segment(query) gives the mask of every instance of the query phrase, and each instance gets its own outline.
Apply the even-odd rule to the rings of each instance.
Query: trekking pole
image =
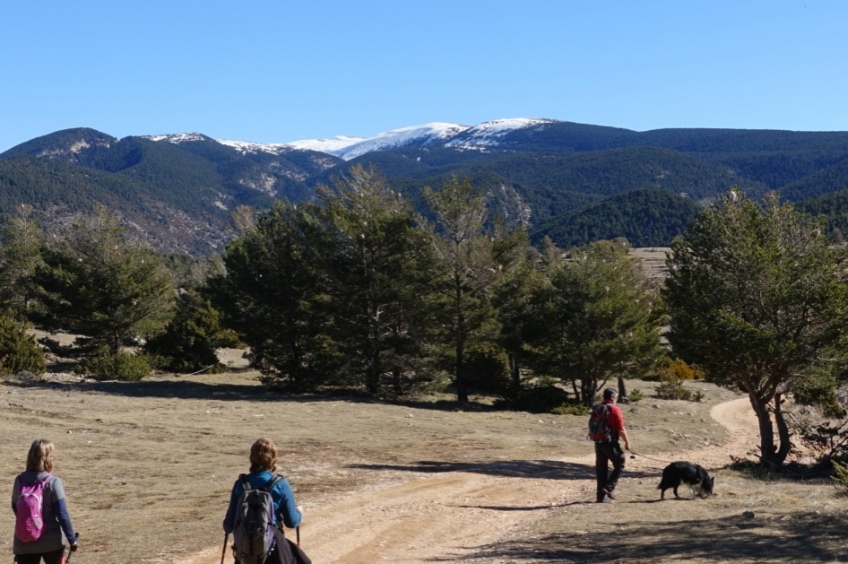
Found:
[[[69,545],[69,552],[67,558],[64,560],[64,564],[70,564],[71,560],[71,558],[74,552],[73,548]],[[75,533],[75,539],[74,543],[78,546],[79,538],[79,533]]]
[[[221,560],[221,564],[225,563],[224,562],[228,540],[229,533],[225,533],[225,537],[223,545]]]
[[[296,529],[296,536],[297,546],[300,546],[301,541],[300,540],[300,526],[297,526]]]

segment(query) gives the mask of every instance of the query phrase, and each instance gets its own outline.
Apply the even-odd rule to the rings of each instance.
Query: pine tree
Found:
[[[38,288],[38,298],[45,310],[41,322],[50,330],[64,330],[81,335],[75,342],[74,353],[82,355],[117,355],[123,347],[160,332],[172,315],[174,292],[170,274],[156,255],[148,249],[125,240],[122,226],[103,208],[99,208],[93,215],[78,216],[58,238],[47,245],[43,254],[45,264],[37,269],[35,278]]]
[[[601,241],[571,251],[568,260],[548,272],[550,285],[537,293],[534,299],[537,317],[546,324],[533,341],[534,356],[533,367],[537,373],[551,375],[571,385],[575,394],[586,405],[592,404],[598,391],[609,379],[641,374],[660,356],[659,335],[659,320],[655,312],[655,295],[641,266],[628,257],[626,245],[609,241]]]
[[[845,316],[848,311],[848,292],[844,280],[844,251],[832,248],[821,224],[783,203],[773,193],[761,204],[754,203],[736,188],[706,212],[672,246],[672,254],[667,262],[670,272],[663,291],[672,318],[668,338],[677,356],[702,368],[713,381],[747,393],[759,421],[761,458],[764,466],[781,466],[791,450],[790,434],[782,404],[791,393],[798,399],[804,389],[833,386],[836,372],[844,369],[846,357]]]
[[[25,319],[33,304],[34,292],[32,277],[38,266],[42,263],[41,252],[43,241],[43,233],[32,216],[32,206],[21,204],[16,209],[15,215],[6,216],[0,232],[0,309],[10,310],[17,319]]]
[[[403,383],[415,365],[415,353],[420,350],[422,313],[420,296],[423,290],[422,266],[428,261],[427,246],[415,224],[415,216],[410,204],[390,188],[385,179],[375,170],[355,166],[345,175],[336,179],[331,187],[323,186],[319,188],[329,245],[322,256],[327,271],[332,313],[336,321],[332,335],[346,360],[347,372],[363,383],[370,394],[377,395],[383,391],[383,382],[389,374],[396,394],[403,391]]]
[[[217,348],[222,345],[222,334],[224,330],[221,324],[221,315],[199,291],[192,289],[181,292],[178,298],[175,315],[163,332],[148,341],[144,347],[147,352],[164,359],[163,366],[172,371],[186,373],[202,371],[209,373],[223,372],[226,368],[219,362],[216,352]]]
[[[468,402],[470,376],[466,359],[469,348],[494,339],[498,329],[495,309],[491,305],[491,292],[499,274],[493,259],[493,235],[485,225],[486,211],[484,195],[474,191],[468,179],[460,180],[453,178],[437,191],[426,189],[424,195],[435,216],[435,222],[430,238],[435,254],[435,264],[431,282],[437,314],[438,337],[445,346],[458,401]]]
[[[334,320],[328,308],[328,284],[322,268],[322,251],[327,247],[316,207],[307,205],[298,208],[287,202],[280,201],[272,209],[260,214],[255,225],[228,246],[224,254],[225,274],[211,279],[209,284],[214,306],[224,314],[224,324],[235,329],[252,349],[252,363],[265,375],[295,390],[314,389],[337,376],[343,360],[331,336]]]

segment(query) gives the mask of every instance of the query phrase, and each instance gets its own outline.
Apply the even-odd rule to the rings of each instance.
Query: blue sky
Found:
[[[672,0],[666,1],[558,0],[265,0],[47,0],[5,3],[0,21],[0,152],[37,136],[72,127],[90,127],[114,136],[199,132],[214,138],[269,143],[342,135],[366,137],[396,128],[433,122],[450,122],[471,125],[498,118],[539,117],[644,130],[668,127],[710,127],[848,131],[848,1]]]

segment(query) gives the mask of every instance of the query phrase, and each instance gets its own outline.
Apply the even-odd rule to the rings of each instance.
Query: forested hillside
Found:
[[[586,243],[599,237],[628,237],[633,244],[666,245],[699,205],[711,201],[735,185],[755,199],[774,189],[787,201],[805,202],[848,188],[848,132],[810,132],[710,129],[669,129],[640,132],[619,128],[545,120],[525,120],[526,125],[493,133],[485,127],[465,128],[453,137],[434,142],[432,136],[380,148],[376,143],[369,152],[348,161],[331,154],[279,145],[221,142],[200,134],[116,138],[89,128],[67,129],[25,142],[0,155],[0,214],[7,214],[20,202],[34,205],[36,216],[51,222],[99,203],[113,210],[137,235],[161,250],[209,255],[231,239],[228,214],[242,204],[264,211],[280,198],[296,203],[314,199],[316,185],[329,185],[353,165],[374,166],[422,213],[428,213],[421,193],[426,187],[437,188],[456,178],[468,178],[472,186],[485,192],[490,211],[512,225],[524,225],[538,238],[548,234],[562,244]],[[822,203],[817,209],[826,214],[839,213],[833,206]],[[835,217],[829,223],[843,225]]]
[[[611,197],[597,204],[552,219],[533,229],[531,239],[536,243],[547,235],[558,247],[567,248],[584,245],[588,242],[623,237],[635,247],[662,246],[684,232],[686,226],[698,216],[702,208],[691,199],[660,190],[638,190]]]

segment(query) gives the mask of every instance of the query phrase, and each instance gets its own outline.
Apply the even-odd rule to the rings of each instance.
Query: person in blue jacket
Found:
[[[246,477],[251,487],[259,489],[266,487],[276,474],[278,461],[278,451],[274,442],[266,438],[260,438],[253,443],[250,453],[250,470]],[[302,507],[296,504],[292,488],[288,481],[284,478],[278,480],[270,491],[274,504],[274,522],[275,528],[280,528],[280,522],[289,528],[296,528],[301,524],[302,516]],[[244,489],[240,477],[235,483],[232,489],[230,501],[223,524],[224,531],[228,534],[232,533],[235,527],[236,515],[239,508],[239,499]],[[275,562],[277,557],[277,548],[269,555],[268,562]]]
[[[46,478],[43,491],[42,516],[44,524],[41,535],[36,541],[24,542],[15,535],[13,543],[13,550],[16,564],[39,564],[43,558],[44,564],[62,564],[66,543],[70,543],[71,549],[76,552],[78,545],[67,507],[64,489],[61,479],[51,474],[55,465],[54,444],[46,439],[37,439],[31,444],[27,457],[26,470],[17,476],[13,484],[11,502],[13,512],[17,515],[18,503],[23,483],[29,485]]]

